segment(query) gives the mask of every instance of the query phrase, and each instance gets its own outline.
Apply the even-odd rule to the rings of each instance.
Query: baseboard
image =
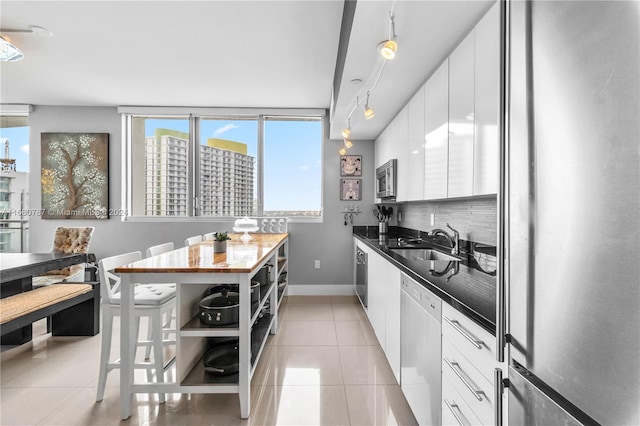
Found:
[[[353,284],[339,285],[298,285],[290,284],[287,288],[287,295],[292,296],[306,295],[319,296],[336,296],[355,295],[354,287]]]

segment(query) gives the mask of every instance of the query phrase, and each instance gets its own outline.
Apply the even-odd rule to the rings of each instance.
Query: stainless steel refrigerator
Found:
[[[613,1],[562,1],[534,0],[508,2],[508,58],[506,172],[506,234],[507,322],[510,355],[508,405],[510,426],[579,424],[640,425],[640,35],[640,4],[637,0]]]

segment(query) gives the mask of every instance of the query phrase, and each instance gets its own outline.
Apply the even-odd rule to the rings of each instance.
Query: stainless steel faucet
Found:
[[[431,236],[441,235],[446,238],[448,242],[451,246],[451,254],[456,255],[454,256],[459,256],[460,252],[459,232],[453,228],[447,222],[447,227],[453,231],[453,236],[446,231],[438,228],[431,231]]]

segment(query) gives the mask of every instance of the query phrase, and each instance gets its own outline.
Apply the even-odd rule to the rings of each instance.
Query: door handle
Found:
[[[464,372],[460,366],[457,362],[452,362],[445,358],[443,358],[446,363],[454,372],[467,388],[471,391],[475,398],[479,401],[483,401],[482,395],[480,395],[485,393],[480,389],[475,389],[478,387],[473,384],[469,382],[463,374]]]
[[[481,340],[479,340],[473,336],[466,330],[463,328],[457,320],[452,320],[445,316],[444,319],[469,341],[478,349],[482,349],[484,342]]]
[[[443,400],[445,404],[449,409],[455,418],[459,425],[464,426],[466,426],[470,424],[462,419],[464,418],[464,417],[458,405],[457,404],[453,404],[449,402],[445,399],[443,399]]]

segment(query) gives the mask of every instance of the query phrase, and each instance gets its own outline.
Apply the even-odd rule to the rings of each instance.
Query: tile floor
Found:
[[[280,327],[277,335],[270,337],[252,381],[252,413],[249,419],[240,419],[238,395],[182,394],[168,394],[166,404],[157,404],[157,395],[137,394],[133,402],[134,414],[122,424],[161,425],[415,425],[416,421],[398,385],[361,307],[354,297],[290,296],[281,308]],[[45,333],[44,320],[34,325],[34,339],[30,343],[3,351],[0,355],[0,425],[119,425],[118,371],[109,374],[104,401],[95,403],[101,336],[86,338],[53,337]],[[120,349],[114,344],[114,354]]]

